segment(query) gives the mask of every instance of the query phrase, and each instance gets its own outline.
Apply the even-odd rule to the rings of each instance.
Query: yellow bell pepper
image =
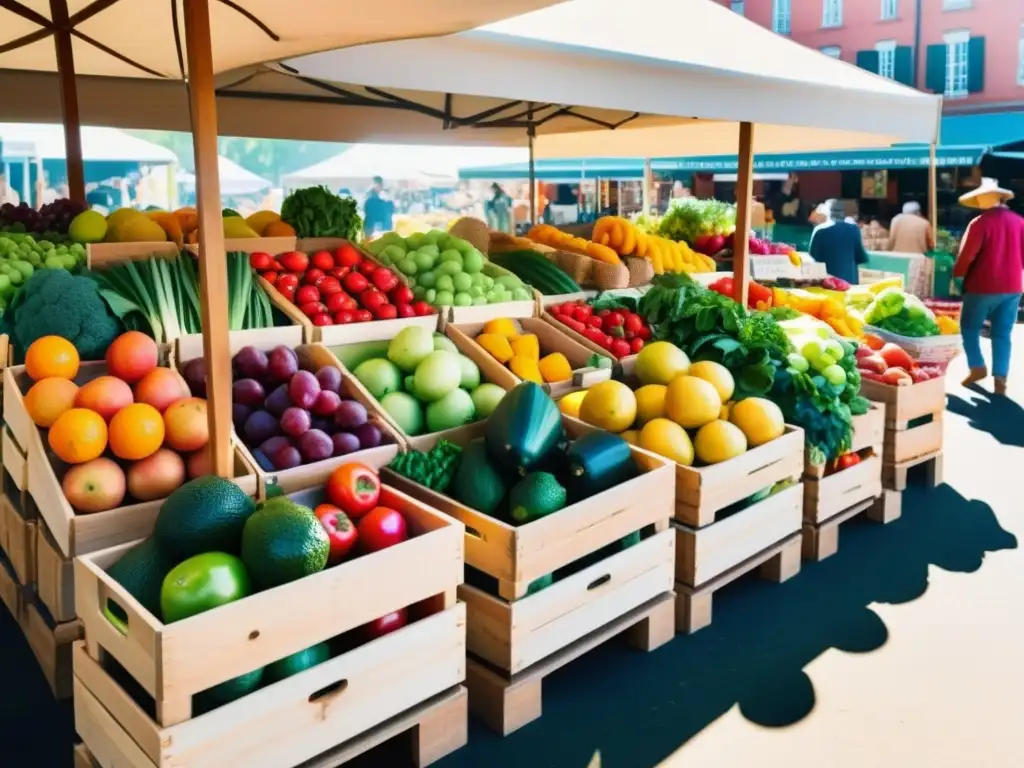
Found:
[[[565,381],[572,378],[572,368],[567,358],[561,353],[552,353],[541,359],[538,364],[538,368],[544,381],[550,383]]]
[[[511,372],[521,379],[527,381],[531,381],[538,384],[543,384],[544,380],[540,371],[538,361],[521,355],[517,355],[512,357],[509,363],[509,368]]]

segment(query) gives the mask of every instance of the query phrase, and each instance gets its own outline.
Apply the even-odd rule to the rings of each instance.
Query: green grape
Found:
[[[438,290],[435,299],[433,303],[444,306],[453,304],[454,300],[454,296],[452,292],[447,290]]]
[[[467,293],[463,292],[455,293],[454,300],[454,304],[457,306],[472,306],[472,297]]]

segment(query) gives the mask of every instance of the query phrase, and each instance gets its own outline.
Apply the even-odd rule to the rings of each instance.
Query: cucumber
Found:
[[[579,286],[574,282],[561,270],[540,254],[533,251],[518,251],[496,254],[491,257],[492,261],[517,275],[523,280],[530,283],[542,293],[548,295],[576,292],[580,290]]]

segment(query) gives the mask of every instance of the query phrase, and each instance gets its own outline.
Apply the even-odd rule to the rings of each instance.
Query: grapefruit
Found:
[[[580,419],[589,424],[616,434],[628,429],[635,421],[637,410],[637,402],[634,394],[624,383],[610,380],[599,383],[588,389],[580,407]]]
[[[686,375],[678,377],[668,386],[665,399],[665,413],[668,418],[687,429],[697,429],[717,419],[721,411],[722,401],[715,387],[703,379]]]
[[[747,450],[747,441],[742,431],[732,423],[716,419],[702,427],[697,433],[694,443],[697,458],[705,464],[714,464],[723,462],[740,455]]]
[[[685,353],[673,344],[663,341],[659,341],[647,345],[638,353],[635,365],[635,373],[642,384],[660,384],[667,385],[677,377],[688,372],[690,365],[689,359]]]
[[[734,393],[735,387],[735,381],[730,371],[721,364],[711,361],[702,361],[691,364],[688,375],[703,379],[715,387],[723,403],[728,402]]]
[[[666,418],[655,418],[647,423],[641,431],[639,438],[639,447],[650,451],[682,465],[692,466],[694,457],[694,447],[687,433],[680,425]]]
[[[778,405],[771,401],[763,398],[749,398],[733,405],[729,420],[743,432],[750,446],[758,446],[780,437],[784,431],[785,427],[783,415]]]

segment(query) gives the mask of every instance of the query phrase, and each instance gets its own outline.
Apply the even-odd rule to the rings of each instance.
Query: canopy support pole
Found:
[[[528,170],[529,192],[530,225],[535,227],[538,223],[537,198],[537,185],[535,171],[535,140],[536,128],[533,119],[533,105],[531,101],[528,107],[528,120],[529,124],[527,129],[528,141],[529,166]]]
[[[85,206],[84,165],[81,140],[81,127],[69,17],[67,0],[50,0],[51,17],[54,25],[54,40],[58,71],[62,116],[63,120],[66,163],[66,168],[70,199]]]
[[[932,230],[932,237],[937,238],[938,227],[937,192],[937,169],[936,146],[934,143],[930,145],[928,186],[929,184],[928,213],[929,219]]]
[[[749,288],[749,237],[751,229],[751,220],[753,196],[753,124],[748,122],[740,122],[738,161],[738,175],[735,189],[736,201],[736,224],[733,248],[734,298],[741,306],[746,307]]]
[[[650,158],[644,158],[641,202],[642,210],[641,212],[644,217],[649,216],[651,211],[652,175],[652,164]]]
[[[233,466],[230,443],[232,407],[231,403],[232,371],[228,338],[227,273],[218,170],[217,123],[209,9],[209,0],[184,0],[185,35],[187,51],[189,98],[194,145],[197,206],[199,219],[200,305],[203,332],[203,344],[207,375],[207,404],[213,472],[222,477],[233,477]]]

